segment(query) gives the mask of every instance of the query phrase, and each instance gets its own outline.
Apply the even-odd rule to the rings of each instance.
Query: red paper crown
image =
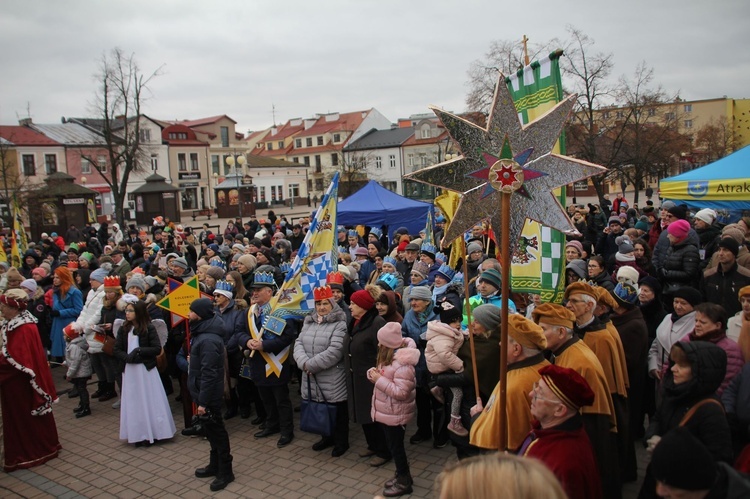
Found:
[[[104,283],[103,283],[105,290],[108,288],[121,288],[120,276],[106,276],[104,279]]]
[[[79,267],[77,262],[73,261],[69,261],[67,264],[67,268],[71,270],[77,270]]]
[[[327,285],[320,287],[314,289],[314,300],[317,301],[333,298],[332,288]]]
[[[332,272],[327,275],[327,277],[326,281],[328,285],[337,284],[343,286],[344,281],[344,277],[342,273],[338,272]]]

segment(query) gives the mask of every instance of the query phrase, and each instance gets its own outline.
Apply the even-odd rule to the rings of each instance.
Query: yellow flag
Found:
[[[445,219],[445,227],[446,231],[454,217],[457,210],[460,199],[459,195],[452,191],[444,190],[443,193],[436,197],[433,204],[440,209]],[[436,241],[434,245],[451,246],[451,251],[448,265],[455,269],[459,260],[465,256],[465,245],[463,239],[460,237],[451,242],[444,242]]]

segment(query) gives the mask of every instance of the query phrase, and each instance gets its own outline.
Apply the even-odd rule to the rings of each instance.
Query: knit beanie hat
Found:
[[[662,287],[658,279],[652,276],[648,275],[644,277],[639,281],[639,288],[643,288],[643,286],[649,287],[654,293],[657,297],[661,293]]]
[[[645,220],[640,220],[635,224],[634,228],[642,231],[647,232],[649,229],[649,225],[647,221]]]
[[[393,349],[400,348],[403,343],[403,337],[401,331],[401,325],[397,322],[388,322],[387,324],[379,329],[377,333],[377,337],[379,344]]]
[[[108,272],[105,270],[101,268],[95,270],[91,273],[89,277],[90,281],[96,281],[103,284],[104,283],[104,279],[108,276]]]
[[[482,304],[474,309],[472,313],[475,321],[480,323],[484,328],[490,331],[500,328],[501,318],[501,309],[495,305],[491,304]]]
[[[39,275],[41,279],[47,277],[48,273],[48,272],[44,267],[40,266],[32,270],[32,276],[34,276]]]
[[[191,302],[189,309],[193,312],[197,314],[201,319],[207,319],[213,317],[214,311],[213,304],[209,298],[200,298]]]
[[[718,247],[726,249],[733,253],[734,256],[737,257],[739,252],[740,247],[738,242],[734,239],[730,237],[723,237],[718,244]]]
[[[493,268],[491,268],[482,272],[479,276],[480,281],[488,283],[494,287],[498,290],[500,290],[502,286],[502,279],[501,275],[499,271]]]
[[[680,241],[686,238],[690,229],[690,225],[685,219],[681,219],[674,222],[670,223],[667,228],[668,234],[674,236]]]
[[[142,292],[146,293],[147,285],[143,278],[138,276],[133,276],[126,284],[126,291],[133,287],[138,287]]]
[[[565,247],[572,247],[576,249],[580,255],[578,256],[583,255],[583,246],[581,242],[576,240],[572,240],[567,243]]]
[[[225,273],[224,269],[218,266],[210,265],[208,269],[206,269],[206,275],[207,275],[218,281],[218,280],[222,279],[225,275]]]
[[[612,215],[608,220],[608,225],[616,224],[621,225],[621,221],[618,215]]]
[[[250,270],[254,270],[257,265],[257,261],[256,258],[252,255],[248,254],[244,254],[239,257],[238,262],[241,263]]]
[[[634,247],[632,242],[628,236],[618,236],[615,240],[618,247],[618,253],[625,255],[632,254],[634,251]]]
[[[37,284],[35,280],[33,279],[27,279],[22,282],[20,286],[25,289],[28,290],[30,295],[32,295],[36,293],[37,289]]]
[[[722,237],[730,237],[736,240],[740,244],[742,244],[744,240],[744,230],[740,228],[738,224],[729,224],[725,226],[721,233]]]
[[[350,301],[355,304],[364,309],[369,311],[373,308],[375,304],[375,300],[369,292],[365,290],[359,290],[354,292],[351,296]]]
[[[425,286],[414,286],[411,290],[409,297],[410,300],[416,299],[426,301],[432,301],[432,293],[429,287]]]
[[[211,249],[213,252],[218,254],[220,250],[218,244],[214,243],[207,245],[207,249]]]
[[[704,301],[702,295],[699,291],[692,287],[686,286],[676,289],[670,293],[673,298],[680,298],[688,302],[691,306],[695,307],[696,306]]]
[[[439,314],[441,323],[449,324],[453,322],[462,320],[462,304],[460,299],[456,294],[452,293],[450,294],[444,294],[438,297],[436,301],[436,306],[434,307],[434,311]]]
[[[638,282],[639,278],[639,272],[635,268],[628,265],[622,265],[618,270],[616,276],[618,282],[624,282],[634,287]]]
[[[467,247],[467,255],[469,255],[473,253],[478,251],[480,252],[484,251],[482,245],[478,242],[474,241],[470,243],[469,243]]]
[[[19,281],[19,282],[24,280],[24,279],[20,272],[14,267],[10,267],[8,271],[6,272],[6,276],[7,280]]]
[[[189,266],[187,260],[183,257],[177,257],[179,258],[174,258],[172,261],[172,265],[175,266],[179,267],[183,269],[187,270]]]
[[[701,220],[709,225],[713,224],[717,217],[717,213],[712,209],[708,208],[705,208],[700,210],[695,214],[695,218]]]
[[[412,267],[411,273],[418,273],[421,277],[426,279],[429,273],[429,266],[425,263],[421,261],[415,261]]]
[[[671,487],[691,491],[708,490],[712,488],[716,479],[716,464],[715,459],[702,442],[692,435],[691,431],[684,427],[678,427],[665,434],[653,450],[650,467],[652,475],[655,480]]]
[[[685,220],[687,217],[687,206],[683,204],[677,205],[670,208],[667,211],[675,217],[681,220]]]

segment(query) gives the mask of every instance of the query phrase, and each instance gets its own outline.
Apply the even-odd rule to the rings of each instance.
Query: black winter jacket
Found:
[[[671,245],[667,252],[662,269],[661,278],[663,282],[665,294],[669,294],[676,289],[687,286],[692,287],[696,287],[700,274],[700,261],[698,249],[695,245],[685,240],[675,245]]]
[[[662,400],[646,433],[646,438],[656,435],[662,436],[678,425],[693,406],[705,399],[717,399],[716,392],[724,379],[727,363],[727,356],[723,349],[711,343],[702,341],[677,342],[684,350],[691,365],[693,378],[685,383],[675,384],[671,368],[665,375],[662,385]],[[732,463],[732,448],[730,427],[721,404],[708,403],[701,406],[684,425],[689,431],[705,445],[717,461]]]
[[[222,335],[224,325],[221,316],[215,315],[211,318],[190,323],[191,343],[188,376],[188,386],[192,399],[200,406],[217,411],[221,408],[224,390],[224,341]]]
[[[149,323],[146,331],[141,331],[138,333],[139,341],[139,347],[133,351],[133,355],[130,363],[143,363],[148,371],[156,367],[156,358],[161,352],[161,344],[156,330],[153,325]],[[130,331],[130,326],[124,324],[117,336],[114,348],[114,356],[123,363],[128,363],[127,359],[132,355],[128,353],[128,338]]]

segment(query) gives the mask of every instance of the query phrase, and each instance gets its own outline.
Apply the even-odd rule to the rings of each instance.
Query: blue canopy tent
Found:
[[[672,177],[661,180],[660,185],[660,197],[666,200],[671,200],[679,204],[685,204],[691,209],[695,211],[705,208],[711,208],[717,212],[720,222],[725,223],[736,221],[742,216],[750,213],[750,146],[746,146],[732,154],[703,167]]]
[[[383,187],[371,179],[366,185],[356,192],[338,203],[337,212],[337,224],[342,225],[363,225],[371,227],[387,226],[389,241],[393,237],[394,231],[400,227],[406,227],[410,234],[417,234],[425,228],[428,212],[435,212],[432,204],[406,198]]]

